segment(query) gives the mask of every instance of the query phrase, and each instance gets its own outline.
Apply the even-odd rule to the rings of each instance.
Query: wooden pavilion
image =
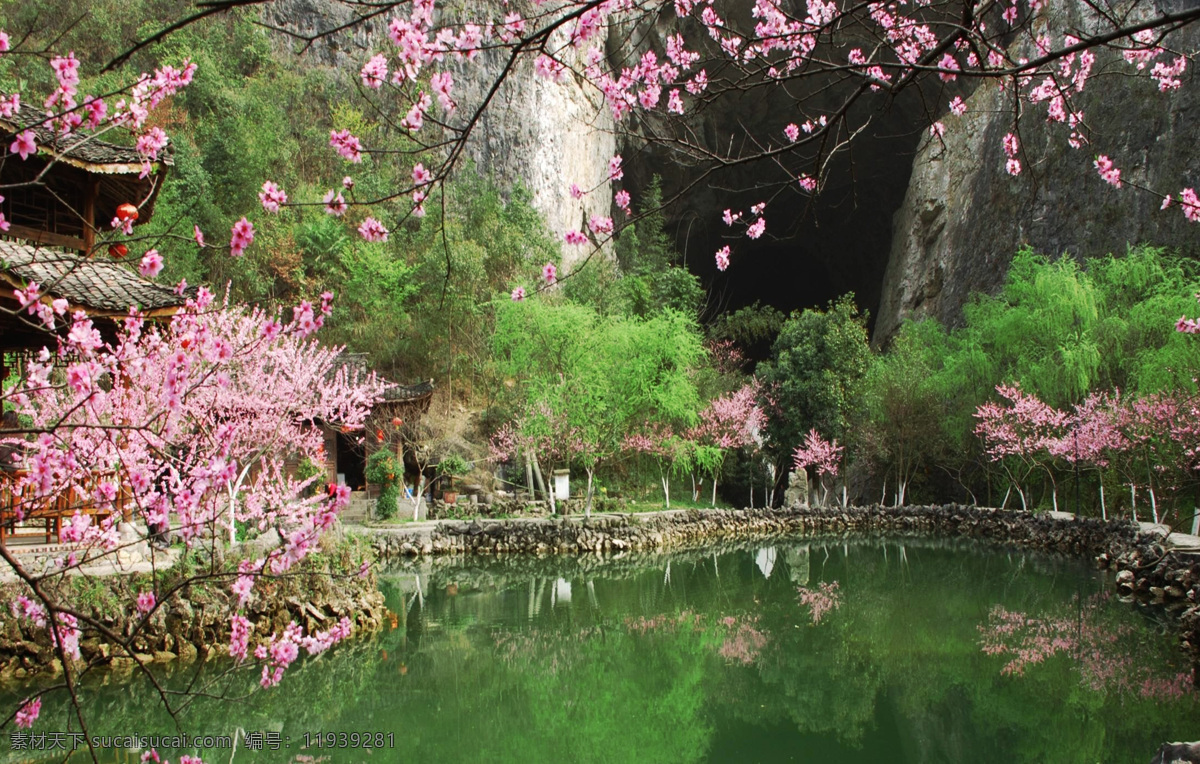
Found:
[[[37,282],[41,301],[66,300],[69,312],[85,312],[106,339],[113,339],[121,319],[136,305],[151,320],[174,315],[196,291],[179,292],[146,279],[98,252],[97,232],[110,228],[120,204],[132,204],[139,210],[135,226],[148,222],[172,158],[169,150],[149,163],[134,149],[106,143],[82,132],[61,136],[41,127],[32,127],[38,146],[38,153],[23,160],[8,153],[0,154],[0,208],[8,227],[0,233],[0,381],[27,355],[55,344],[56,336],[22,307],[14,292]],[[31,507],[15,480],[0,481],[0,543],[5,545],[19,515],[28,523],[45,524],[36,534],[49,543],[58,537],[62,519],[77,512],[100,513],[86,493],[71,491]],[[22,127],[0,119],[0,151],[5,151]],[[103,512],[125,512],[126,491],[121,490],[115,503]],[[69,321],[58,321],[57,331],[67,332]],[[0,477],[11,478],[15,473],[0,473]]]
[[[396,448],[398,457],[403,461],[403,441],[391,422],[396,419],[413,425],[429,409],[434,391],[433,379],[410,385],[395,385],[386,391],[383,399],[372,408],[363,432],[347,433],[328,425],[323,426],[328,483],[343,483],[356,491],[366,488],[365,467],[367,457],[383,446]],[[352,367],[362,373],[368,372],[368,356],[364,353],[344,353],[340,359],[341,364]],[[382,439],[377,436],[381,431],[385,434]]]
[[[15,135],[25,129],[10,120],[0,120],[0,177],[0,193],[4,198],[0,208],[10,225],[5,237],[90,254],[95,250],[98,232],[109,230],[119,205],[129,203],[138,208],[139,216],[133,225],[142,225],[151,218],[158,194],[173,162],[170,143],[156,161],[148,161],[134,148],[115,145],[81,132],[59,135],[41,126],[31,127],[38,145],[38,153],[23,160],[6,152]]]

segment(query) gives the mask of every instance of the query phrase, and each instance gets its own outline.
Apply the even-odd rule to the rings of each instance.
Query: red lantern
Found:
[[[403,420],[397,416],[392,419],[392,425],[395,427],[399,427],[403,425]]]
[[[123,203],[117,207],[116,214],[117,218],[122,221],[131,220],[136,221],[139,216],[139,212],[136,206],[130,203]]]
[[[384,438],[384,431],[381,429],[377,429],[376,432],[376,436],[378,440],[382,441]]]
[[[118,259],[122,258],[128,254],[128,249],[126,245],[122,243],[118,243],[109,246],[108,251],[109,255],[114,259]]]

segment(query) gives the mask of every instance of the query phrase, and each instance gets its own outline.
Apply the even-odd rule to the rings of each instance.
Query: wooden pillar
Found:
[[[95,223],[95,204],[99,191],[99,182],[97,181],[90,185],[85,194],[83,209],[83,232],[84,252],[85,256],[90,256],[95,245],[95,236],[96,232]]]

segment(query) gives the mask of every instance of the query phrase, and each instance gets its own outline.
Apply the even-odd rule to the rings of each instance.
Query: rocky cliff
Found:
[[[607,177],[608,160],[617,152],[612,120],[602,95],[576,78],[559,84],[533,76],[532,58],[525,56],[495,94],[472,133],[465,152],[479,172],[492,175],[503,189],[520,183],[532,193],[534,205],[560,240],[567,230],[583,228],[591,215],[611,215],[612,193]],[[324,35],[310,45],[303,39],[350,23],[356,12],[351,5],[329,0],[278,0],[265,6],[264,19],[271,27],[288,30],[302,37],[279,36],[281,46],[318,64],[356,74],[373,53],[395,49],[385,32],[390,15],[370,19],[337,34]],[[506,62],[507,54],[499,50],[482,54],[475,62],[451,63],[460,122],[480,105]],[[467,0],[453,10],[465,18],[485,18],[495,14],[495,4],[480,0]],[[572,182],[592,191],[578,201],[568,194]],[[564,247],[565,262],[585,253],[586,247]],[[530,14],[533,2],[522,0],[506,6]]]
[[[1075,98],[1076,108],[1083,110],[1092,141],[1078,149],[1069,148],[1067,126],[1045,121],[1045,107],[1024,105],[1019,129],[1024,169],[1018,177],[1007,175],[1001,138],[1012,129],[1012,88],[1002,92],[998,83],[983,84],[967,101],[968,111],[963,117],[944,116],[945,138],[924,137],[919,147],[904,202],[894,216],[892,244],[873,341],[886,343],[905,318],[931,316],[955,324],[971,291],[995,292],[1003,281],[1014,252],[1024,244],[1049,255],[1091,256],[1124,252],[1129,244],[1148,243],[1175,248],[1187,255],[1200,255],[1200,226],[1187,222],[1177,205],[1161,211],[1162,194],[1200,186],[1200,83],[1190,67],[1179,90],[1160,94],[1156,82],[1115,55],[1102,53],[1086,90]],[[1058,0],[1049,32],[1060,40],[1062,31],[1089,26],[1084,0]],[[1118,190],[1101,180],[1092,162],[1100,154],[1108,155],[1121,170],[1124,187]],[[1195,51],[1200,43],[1200,29],[1192,27],[1171,38],[1171,48]],[[1142,3],[1139,12],[1154,12],[1152,3]]]

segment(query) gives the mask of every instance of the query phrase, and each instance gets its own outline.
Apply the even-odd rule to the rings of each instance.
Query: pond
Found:
[[[197,699],[179,717],[189,734],[262,733],[240,740],[233,761],[427,762],[474,761],[749,762],[1148,762],[1162,741],[1200,739],[1200,717],[1186,662],[1163,625],[1110,596],[1105,578],[1080,561],[957,542],[797,539],[647,557],[438,562],[384,571],[380,581],[395,617],[381,634],[347,643],[292,668],[280,686],[240,701]],[[137,682],[112,680],[83,689],[93,734],[175,733],[155,693]],[[215,680],[211,664],[198,679],[212,690],[237,694],[254,683],[246,671]],[[47,701],[34,731],[68,730],[64,706]],[[42,761],[7,745],[3,761]],[[204,762],[229,761],[230,751],[207,750]],[[137,761],[129,752],[106,751],[105,761]],[[180,670],[169,681],[177,689],[196,677]]]

